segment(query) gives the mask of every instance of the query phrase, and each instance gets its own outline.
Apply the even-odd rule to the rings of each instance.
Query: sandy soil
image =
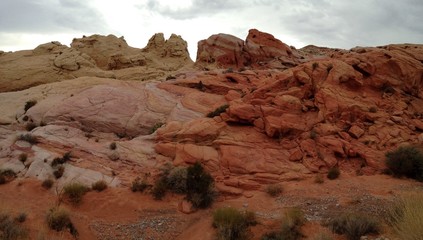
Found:
[[[253,191],[241,197],[227,197],[221,196],[211,209],[201,210],[191,214],[185,214],[178,211],[178,204],[184,198],[178,195],[168,194],[163,201],[155,201],[150,195],[143,193],[134,193],[125,188],[109,188],[102,192],[89,192],[85,195],[81,204],[77,206],[64,202],[60,205],[69,210],[72,219],[79,233],[79,239],[166,239],[189,240],[199,239],[212,240],[215,236],[215,231],[211,225],[213,209],[224,206],[230,206],[256,212],[260,224],[251,228],[252,239],[259,239],[263,233],[277,229],[284,209],[293,206],[299,207],[305,212],[308,223],[303,227],[304,239],[311,239],[321,232],[330,232],[319,224],[331,217],[347,211],[363,212],[382,219],[390,202],[397,196],[405,192],[414,191],[423,191],[423,184],[409,180],[392,178],[384,175],[374,176],[343,176],[335,180],[326,180],[321,184],[314,183],[314,178],[301,181],[285,182],[281,183],[284,192],[278,197],[271,197],[264,192]],[[17,179],[12,182],[0,186],[0,209],[15,214],[25,212],[28,216],[24,224],[30,229],[30,239],[73,239],[69,233],[49,231],[45,221],[47,211],[56,205],[58,200],[55,189],[46,190],[41,187],[41,182],[30,179]],[[387,228],[382,235],[394,239]],[[336,240],[344,237],[332,235]]]

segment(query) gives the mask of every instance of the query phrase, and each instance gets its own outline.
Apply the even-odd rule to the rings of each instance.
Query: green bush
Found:
[[[210,206],[214,200],[214,196],[213,185],[214,181],[210,174],[205,171],[200,163],[198,161],[193,165],[187,168],[187,200],[191,202],[195,208],[206,208]]]
[[[228,207],[226,208],[220,208],[215,211],[213,215],[213,225],[217,230],[217,238],[220,240],[237,240],[248,239],[249,235],[248,227],[257,223],[254,212],[241,212],[234,208]]]
[[[35,144],[39,142],[38,141],[37,138],[33,136],[30,134],[22,134],[18,136],[17,140],[25,141],[31,144]]]
[[[412,146],[404,146],[397,149],[393,151],[386,153],[386,165],[391,172],[392,172],[394,176],[399,177],[405,176],[406,177],[415,179],[423,182],[423,154],[421,150],[416,147]]]
[[[107,184],[104,180],[99,180],[92,184],[92,189],[98,192],[100,192],[106,189],[107,189],[108,185]]]
[[[84,185],[80,183],[74,182],[75,183],[70,183],[64,186],[63,191],[64,189],[64,194],[70,201],[71,202],[75,204],[79,204],[81,201],[84,194],[90,189]]]
[[[64,230],[68,228],[71,233],[74,237],[78,235],[78,233],[70,219],[69,214],[66,210],[59,208],[55,207],[55,208],[50,209],[48,213],[46,218],[49,228],[56,231],[60,231]]]
[[[141,180],[138,176],[132,183],[131,188],[132,192],[138,192],[136,191],[142,192],[147,189],[147,188],[151,186],[148,184],[147,183],[145,179]]]
[[[273,184],[271,184],[267,186],[266,189],[267,194],[268,194],[273,197],[275,197],[279,196],[282,192],[282,187],[279,185]]]
[[[389,210],[389,224],[394,230],[398,238],[404,240],[421,240],[423,235],[423,192],[413,193],[404,195],[397,199],[394,203]]]
[[[340,175],[340,171],[338,167],[333,167],[331,168],[330,168],[327,174],[327,178],[331,180],[337,179]]]
[[[334,233],[341,234],[345,234],[348,240],[360,240],[361,236],[368,234],[377,233],[379,232],[379,224],[373,219],[369,217],[364,215],[350,214],[344,214],[342,215],[330,220],[328,224],[331,229]]]
[[[19,221],[15,221],[9,214],[4,213],[0,213],[0,239],[5,240],[12,240],[23,239],[27,237],[28,235],[28,230],[21,225]]]
[[[227,104],[223,105],[219,107],[212,112],[208,113],[206,116],[210,118],[212,118],[216,116],[218,116],[222,113],[226,111],[227,108],[229,108],[229,106],[230,105]]]
[[[46,189],[49,189],[53,186],[54,182],[52,179],[48,178],[49,179],[45,179],[42,183],[42,187]]]

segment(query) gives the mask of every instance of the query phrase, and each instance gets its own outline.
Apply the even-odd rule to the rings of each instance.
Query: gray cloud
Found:
[[[236,9],[243,8],[243,2],[239,0],[227,1],[229,0],[212,0],[214,1],[206,0],[193,0],[192,5],[186,8],[176,9],[167,6],[163,6],[158,3],[154,0],[148,0],[147,4],[139,5],[139,7],[155,12],[174,19],[180,20],[193,19],[199,17],[213,15],[223,11],[226,11]]]
[[[48,33],[55,33],[59,31],[89,31],[100,32],[103,28],[102,19],[99,13],[88,5],[86,0],[5,0],[0,0],[0,32]]]

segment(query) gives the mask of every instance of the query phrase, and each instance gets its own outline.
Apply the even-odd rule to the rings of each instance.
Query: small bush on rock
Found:
[[[57,179],[61,178],[63,175],[65,170],[64,166],[60,166],[55,170],[54,170],[53,174],[56,178]]]
[[[226,111],[227,108],[229,108],[229,106],[230,105],[226,104],[224,105],[223,105],[214,110],[214,111],[207,114],[207,117],[212,118],[216,116],[218,116],[222,113]]]
[[[30,134],[22,134],[18,136],[17,140],[25,141],[31,144],[35,144],[39,142],[38,141],[37,138],[33,136]]]
[[[0,184],[4,184],[9,182],[16,178],[16,174],[13,170],[9,169],[0,169]]]
[[[421,181],[423,181],[423,152],[416,147],[412,146],[403,146],[405,147],[400,147],[396,150],[386,153],[386,165],[391,172],[392,172],[394,176],[399,177],[403,177],[403,176]]]
[[[29,109],[37,104],[37,101],[35,100],[30,100],[26,102],[24,108],[25,112],[29,110]]]

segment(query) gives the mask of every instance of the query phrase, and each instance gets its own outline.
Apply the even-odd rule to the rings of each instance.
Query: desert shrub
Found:
[[[61,178],[63,175],[65,170],[64,166],[60,166],[55,170],[54,169],[53,174],[56,178],[57,179]]]
[[[167,186],[169,190],[175,193],[182,194],[186,193],[187,191],[187,168],[183,167],[178,167],[171,169],[168,175],[167,176]]]
[[[335,239],[326,233],[319,233],[312,239],[317,240],[332,240]]]
[[[147,188],[151,186],[147,183],[145,179],[141,180],[142,179],[138,177],[134,180],[133,181],[131,187],[132,192],[142,192],[147,189]]]
[[[279,231],[274,231],[266,234],[262,236],[261,240],[297,240],[301,238],[302,236],[301,230],[301,226],[304,224],[305,220],[303,212],[298,208],[289,208],[284,214],[281,227]]]
[[[4,213],[0,213],[0,239],[5,240],[14,240],[26,238],[28,235],[28,230],[21,225],[19,221],[15,221],[9,214]]]
[[[42,187],[46,189],[49,189],[53,186],[54,182],[52,179],[48,178],[49,179],[45,179],[42,183]]]
[[[111,144],[110,142],[109,149],[114,150],[118,147],[117,146],[115,142],[112,142]]]
[[[318,68],[319,67],[319,63],[315,62],[312,64],[312,69],[314,70]]]
[[[98,192],[100,192],[106,189],[107,189],[108,185],[107,184],[104,180],[99,180],[92,184],[92,189]]]
[[[389,210],[389,224],[391,225],[399,239],[406,240],[418,240],[422,239],[423,233],[423,193],[419,192],[419,193],[408,194],[403,196],[396,200]]]
[[[379,224],[375,220],[368,216],[355,214],[344,214],[329,220],[328,225],[334,233],[341,234],[345,234],[348,240],[359,240],[361,236],[368,234],[377,233],[379,232]]]
[[[339,177],[340,173],[340,171],[338,167],[334,167],[330,168],[327,174],[327,178],[331,180],[337,179]]]
[[[195,164],[187,168],[187,200],[191,202],[195,208],[206,208],[211,205],[214,199],[214,195],[213,186],[214,181],[210,174],[205,171],[200,163],[196,162]]]
[[[225,208],[220,208],[216,210],[213,214],[213,225],[217,230],[217,238],[220,240],[237,240],[248,239],[249,235],[248,226],[256,224],[255,214],[252,212],[242,212],[234,208],[227,207]]]
[[[9,182],[16,178],[16,174],[13,170],[9,169],[0,169],[0,184],[4,184]]]
[[[28,131],[30,131],[36,128],[38,126],[36,124],[32,122],[28,122],[25,126],[25,129]]]
[[[165,177],[160,177],[155,183],[151,191],[152,195],[153,195],[154,199],[159,200],[161,200],[165,195],[167,190],[167,186],[166,179]]]
[[[37,103],[37,101],[35,100],[30,100],[26,102],[24,108],[25,112],[28,110],[32,107],[36,105]]]
[[[69,199],[69,201],[75,204],[79,204],[81,202],[83,195],[90,189],[84,185],[80,183],[74,182],[75,183],[70,183],[64,186],[63,191],[64,191],[64,195]]]
[[[267,185],[266,189],[266,193],[271,196],[273,197],[277,197],[278,196],[282,193],[282,187],[280,185],[274,184],[269,184],[271,185]]]
[[[210,118],[212,118],[216,116],[218,116],[222,113],[226,111],[227,108],[229,108],[229,106],[230,105],[227,104],[223,105],[217,108],[213,111],[207,114],[206,116]]]
[[[26,213],[22,213],[18,214],[15,218],[15,222],[16,221],[20,223],[22,223],[26,221],[27,215]]]
[[[23,163],[25,163],[27,159],[27,154],[25,153],[21,153],[18,158],[19,158],[19,161]]]
[[[78,233],[73,224],[71,221],[69,214],[66,210],[59,208],[55,207],[55,208],[50,209],[47,215],[47,223],[50,229],[57,231],[61,231],[66,229],[70,229],[69,230],[73,236],[77,236],[79,234]]]
[[[376,113],[378,109],[377,108],[376,106],[373,106],[369,108],[369,112],[374,113]]]
[[[61,158],[59,157],[54,158],[51,164],[52,167],[54,167],[60,164],[63,164],[70,160],[72,156],[71,153],[72,152],[66,152]]]
[[[319,174],[315,175],[314,182],[320,184],[324,183],[324,176],[323,178],[322,174],[318,173]]]
[[[421,150],[416,147],[412,146],[404,146],[392,151],[386,153],[386,165],[391,172],[392,172],[394,176],[399,177],[405,176],[406,177],[415,179],[423,182],[423,154]]]
[[[152,128],[150,129],[149,133],[152,134],[158,129],[164,125],[165,124],[161,122],[157,122],[159,123],[154,124]]]
[[[327,69],[328,74],[331,70],[332,70],[333,66],[332,64],[329,64],[326,69]]]
[[[17,140],[25,141],[31,144],[35,144],[39,142],[38,141],[37,138],[33,136],[30,134],[22,134],[18,136]]]

